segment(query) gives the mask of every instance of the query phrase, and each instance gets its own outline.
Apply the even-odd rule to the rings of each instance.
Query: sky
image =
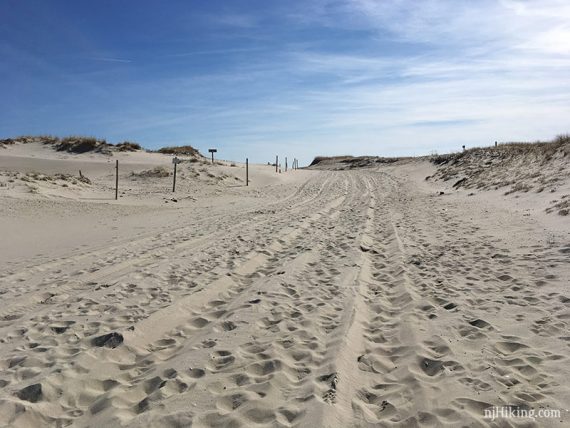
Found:
[[[566,0],[270,0],[194,0],[161,2],[144,0],[1,0],[0,5],[0,138],[38,134],[95,136],[113,143],[135,141],[147,148],[189,144],[203,151],[215,146],[221,159],[270,162],[277,154],[307,164],[316,155],[366,155],[393,156],[441,153],[498,142],[547,140],[570,131],[570,2]]]

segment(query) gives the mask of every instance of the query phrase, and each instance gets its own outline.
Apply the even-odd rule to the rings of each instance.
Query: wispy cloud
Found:
[[[212,21],[216,23],[224,26],[240,28],[252,28],[256,26],[258,22],[258,18],[255,16],[250,14],[236,13],[223,13],[212,16]]]
[[[111,139],[134,138],[149,146],[170,143],[191,143],[205,150],[215,143],[227,157],[242,158],[245,152],[261,161],[281,152],[306,160],[317,154],[420,154],[500,141],[547,138],[570,130],[570,4],[565,0],[489,0],[473,1],[441,0],[316,0],[272,7],[271,11],[248,8],[242,4],[215,14],[209,9],[200,14],[201,34],[192,33],[188,40],[178,34],[175,46],[163,40],[160,48],[147,53],[147,46],[133,53],[134,67],[104,67],[87,76],[82,95],[89,92],[91,104],[103,108],[83,111],[80,118]],[[91,60],[129,63],[130,47],[96,47],[88,53],[105,52],[110,54],[92,55]],[[70,124],[69,115],[61,113],[61,128]],[[61,94],[69,105],[79,105],[71,95]],[[75,80],[79,74],[72,69],[69,73]],[[81,131],[67,128],[64,133]]]
[[[119,58],[105,57],[89,57],[87,58],[93,61],[109,62],[120,63],[131,63],[132,61],[128,59]]]
[[[188,57],[204,55],[224,55],[238,53],[245,53],[258,52],[264,50],[263,48],[255,48],[252,47],[248,48],[242,48],[220,49],[199,50],[186,52],[168,54],[167,57]]]

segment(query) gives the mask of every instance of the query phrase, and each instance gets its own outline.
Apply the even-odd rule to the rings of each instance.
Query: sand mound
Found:
[[[202,157],[198,150],[191,146],[187,145],[185,146],[163,147],[158,150],[159,153],[167,154],[182,155],[186,155],[198,157]]]
[[[57,151],[61,151],[78,154],[87,153],[99,153],[108,155],[115,151],[122,152],[131,152],[143,150],[141,146],[137,143],[127,141],[114,145],[106,142],[106,140],[83,136],[70,136],[62,138],[49,135],[41,135],[37,136],[22,136],[0,140],[0,148],[4,148],[9,145],[38,143],[51,146]]]
[[[143,150],[141,146],[137,143],[126,141],[123,142],[116,145],[116,147],[117,151],[124,152],[131,152]]]
[[[15,142],[13,139],[7,138],[9,139],[0,140],[0,148],[6,148],[7,146],[15,144]]]
[[[17,193],[13,194],[31,194],[47,196],[56,194],[63,195],[62,190],[74,191],[89,188],[91,185],[91,180],[83,175],[77,176],[65,173],[45,174],[34,172],[25,173],[5,171],[0,171],[0,187],[4,190],[11,190]]]
[[[350,156],[316,157],[308,168],[320,170],[341,170],[374,169],[389,164],[397,166],[413,165],[419,170],[431,163],[430,174],[424,180],[440,184],[449,183],[452,190],[469,189],[484,191],[499,191],[506,195],[512,195],[516,198],[524,194],[542,194],[540,204],[545,207],[546,213],[556,212],[564,217],[570,213],[570,135],[562,135],[550,142],[522,143],[506,143],[493,147],[474,148],[458,153],[419,157],[387,158],[367,156],[354,157]],[[433,164],[436,168],[432,175]]]
[[[357,157],[349,156],[340,156],[330,157],[316,156],[309,166],[309,168],[314,169],[341,170],[368,168],[376,166],[380,164],[387,164],[399,161],[402,158],[391,158],[371,156],[361,156]]]
[[[538,193],[548,190],[553,190],[561,183],[568,179],[570,174],[568,167],[570,160],[570,136],[561,136],[549,143],[515,143],[501,144],[496,147],[471,149],[463,152],[432,157],[432,162],[438,166],[437,172],[430,178],[446,181],[454,181],[454,187],[486,190],[510,187],[504,194],[533,191]]]
[[[71,137],[67,137],[61,140],[57,143],[55,145],[56,150],[60,151],[64,151],[72,153],[79,153],[94,152],[106,154],[111,154],[111,145],[104,140],[100,140],[90,137],[79,137],[73,136]]]
[[[162,166],[159,166],[152,169],[140,171],[141,172],[132,172],[131,175],[132,177],[143,178],[162,178],[170,176],[171,174],[166,168]]]

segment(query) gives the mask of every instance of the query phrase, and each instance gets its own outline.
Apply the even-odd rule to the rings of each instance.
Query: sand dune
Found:
[[[0,188],[3,242],[0,281],[0,424],[19,427],[40,426],[352,427],[381,426],[566,426],[569,406],[570,230],[564,216],[524,216],[513,195],[484,198],[462,189],[453,192],[438,181],[424,179],[437,173],[436,166],[426,161],[398,165],[381,163],[348,171],[304,170],[276,174],[270,166],[252,166],[252,187],[242,186],[243,165],[203,165],[198,178],[186,170],[174,203],[167,185],[172,178],[141,174],[159,167],[170,168],[168,155],[140,153],[116,153],[127,166],[122,181],[136,174],[119,202],[87,198],[110,194],[113,176],[105,155],[56,155],[30,145],[0,149],[2,174],[19,174],[11,187]],[[563,409],[559,418],[486,420],[484,410],[492,406],[517,406],[534,409]],[[91,184],[79,182],[66,187],[35,178],[36,193],[24,192],[16,181],[27,174],[73,173],[80,163]],[[39,211],[40,226],[29,217]],[[41,231],[41,224],[49,225],[55,232]]]

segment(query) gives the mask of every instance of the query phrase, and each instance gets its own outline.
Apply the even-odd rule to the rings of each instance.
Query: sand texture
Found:
[[[0,426],[311,427],[561,427],[570,424],[570,306],[570,228],[567,217],[544,211],[550,200],[505,194],[504,190],[475,191],[437,179],[438,166],[426,161],[402,164],[382,163],[344,171],[302,170],[276,174],[272,166],[252,165],[252,186],[244,186],[244,164],[210,165],[202,159],[183,169],[176,194],[171,193],[171,168],[171,156],[145,153],[63,154],[33,143],[0,149],[0,168],[4,185],[0,190]],[[560,418],[486,420],[484,408],[508,405],[537,409],[563,409]],[[113,201],[114,159],[121,161],[121,199]],[[90,183],[77,180],[79,168]],[[41,180],[67,173],[71,178]]]

